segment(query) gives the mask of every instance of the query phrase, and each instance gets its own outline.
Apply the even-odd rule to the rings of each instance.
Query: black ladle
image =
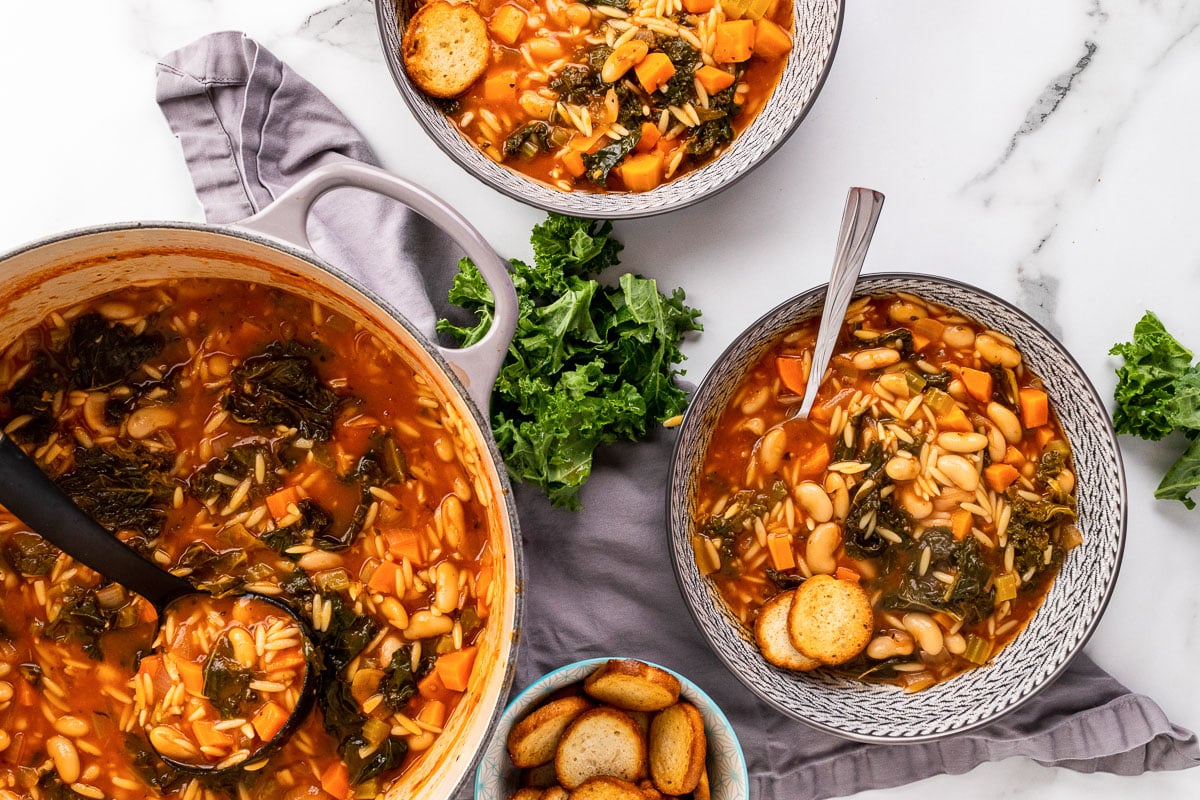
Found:
[[[185,597],[208,594],[143,558],[83,512],[8,436],[0,432],[0,504],[40,535],[76,560],[146,599],[157,611],[160,625],[171,606]],[[283,727],[244,760],[225,768],[177,760],[158,753],[165,763],[189,774],[214,775],[238,769],[259,761],[283,744],[311,711],[319,678],[310,659],[306,659],[304,679],[296,703]],[[311,652],[313,637],[309,624],[296,611],[273,597],[243,591],[242,596],[265,602],[284,612],[296,622],[304,638],[305,651]]]

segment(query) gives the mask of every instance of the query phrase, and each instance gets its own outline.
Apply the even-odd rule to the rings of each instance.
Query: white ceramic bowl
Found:
[[[1091,635],[1113,591],[1124,543],[1126,524],[1126,488],[1120,454],[1104,403],[1078,364],[1046,330],[1016,307],[984,291],[950,279],[914,274],[881,274],[860,278],[855,296],[906,291],[953,308],[1014,339],[1031,370],[1043,380],[1070,443],[1077,475],[1078,525],[1085,541],[1068,555],[1045,600],[1026,627],[989,665],[968,671],[922,691],[909,694],[894,686],[850,680],[827,671],[793,672],[770,665],[760,654],[752,634],[729,609],[712,582],[698,572],[691,545],[696,500],[694,490],[713,428],[748,368],[786,331],[820,313],[826,287],[818,287],[784,302],[746,329],[719,358],[698,389],[681,424],[669,481],[668,510],[672,553],[679,585],[699,628],[730,671],[762,699],[784,713],[830,733],[857,740],[877,742],[910,742],[935,739],[984,725],[1023,704],[1058,677]]]
[[[535,207],[579,217],[598,218],[627,218],[649,216],[687,206],[715,194],[743,177],[784,143],[812,107],[828,73],[839,40],[844,10],[843,0],[794,0],[794,46],[775,91],[758,115],[721,156],[698,169],[645,193],[561,191],[493,162],[451,124],[440,106],[413,86],[403,66],[400,45],[403,28],[412,12],[409,0],[379,0],[375,5],[383,52],[398,90],[421,126],[443,151],[468,172],[496,190]]]
[[[483,751],[476,773],[475,800],[507,800],[517,788],[518,770],[511,764],[506,747],[507,736],[513,725],[555,691],[580,682],[611,658],[593,658],[572,663],[544,675],[517,695],[504,711]],[[731,724],[719,707],[701,688],[679,673],[643,659],[635,659],[668,671],[680,681],[682,698],[695,705],[703,717],[708,746],[708,771],[712,800],[749,800],[749,780],[746,765],[739,741]]]

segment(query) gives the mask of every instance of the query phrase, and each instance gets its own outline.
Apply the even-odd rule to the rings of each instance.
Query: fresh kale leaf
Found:
[[[518,325],[493,393],[492,428],[509,471],[515,478],[540,485],[557,506],[578,507],[578,489],[591,473],[593,452],[601,444],[644,438],[650,421],[662,421],[683,412],[687,395],[675,384],[676,365],[684,359],[679,346],[685,333],[701,329],[698,311],[687,306],[681,289],[664,296],[655,281],[626,273],[613,286],[600,284],[593,276],[619,263],[620,243],[611,236],[612,224],[552,214],[532,231],[533,264],[513,260],[512,278],[518,294]],[[465,345],[480,340],[491,323],[494,301],[475,266],[464,259],[449,294],[449,301],[476,315],[477,325],[463,327],[441,319],[437,329]]]
[[[1168,470],[1155,492],[1155,497],[1159,499],[1175,499],[1181,501],[1189,509],[1194,509],[1197,503],[1189,497],[1190,492],[1200,486],[1200,437],[1195,437],[1185,451]]]
[[[1194,354],[1168,333],[1160,320],[1152,312],[1147,312],[1135,326],[1133,342],[1114,345],[1109,354],[1122,356],[1124,363],[1117,371],[1117,384],[1115,390],[1116,408],[1113,416],[1114,426],[1118,432],[1137,435],[1145,439],[1158,440],[1170,433],[1174,427],[1170,417],[1176,380],[1190,368]]]

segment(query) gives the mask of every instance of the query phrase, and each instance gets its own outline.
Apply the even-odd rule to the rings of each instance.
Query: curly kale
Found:
[[[117,609],[106,609],[100,603],[95,590],[71,585],[64,594],[61,607],[55,617],[45,625],[43,632],[44,636],[59,642],[73,641],[79,644],[89,657],[99,660],[103,657],[100,647],[101,636],[113,626],[117,616]]]
[[[593,153],[584,153],[582,157],[585,168],[585,175],[595,184],[602,186],[606,183],[610,172],[631,152],[641,138],[641,130],[636,130]]]
[[[342,399],[321,380],[313,360],[320,356],[319,351],[294,341],[271,343],[263,352],[245,359],[232,373],[230,387],[225,399],[225,407],[238,422],[260,428],[282,426],[296,429],[302,438],[327,442],[331,437],[334,420]]]
[[[114,445],[109,447],[76,448],[73,468],[59,477],[56,482],[84,512],[101,525],[113,531],[124,530],[135,531],[145,540],[154,539],[160,532],[165,519],[164,507],[173,496],[177,482],[170,474],[174,464],[171,454],[152,452],[141,447],[121,448]],[[140,540],[130,543],[139,548],[145,543]]]
[[[539,152],[549,152],[552,148],[550,140],[551,129],[550,125],[543,121],[532,121],[507,137],[503,145],[503,153],[507,156],[523,155],[527,157],[531,157]]]

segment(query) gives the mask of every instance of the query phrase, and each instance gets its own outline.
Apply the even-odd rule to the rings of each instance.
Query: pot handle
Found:
[[[450,365],[486,418],[490,415],[491,393],[516,327],[518,312],[516,293],[508,273],[508,265],[469,222],[442,200],[422,187],[378,168],[360,163],[336,163],[321,166],[311,171],[258,213],[238,222],[238,226],[279,238],[312,252],[305,225],[312,205],[326,191],[343,186],[370,190],[397,200],[439,227],[459,245],[478,267],[495,300],[494,317],[486,334],[477,342],[465,348],[448,348],[433,344]]]

